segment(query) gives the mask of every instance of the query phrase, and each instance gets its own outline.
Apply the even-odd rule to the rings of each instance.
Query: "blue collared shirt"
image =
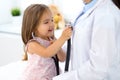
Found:
[[[86,4],[85,5],[83,9],[82,13],[80,13],[78,17],[76,19],[73,26],[75,26],[76,23],[79,18],[80,17],[85,13],[92,7],[93,7],[98,0],[92,0],[90,3]]]
[[[83,11],[84,13],[90,9],[92,7],[93,7],[98,0],[92,0],[90,3],[86,4],[85,5]]]

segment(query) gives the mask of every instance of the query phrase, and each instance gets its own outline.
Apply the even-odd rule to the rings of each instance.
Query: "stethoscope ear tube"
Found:
[[[67,72],[69,68],[70,55],[71,49],[71,40],[70,38],[67,42],[67,52],[65,65],[65,72]]]
[[[68,39],[67,44],[67,52],[65,65],[65,71],[66,73],[69,69],[70,56],[71,50],[71,39],[72,38]],[[72,29],[73,31],[73,26],[71,22],[70,22],[64,26],[70,26]]]

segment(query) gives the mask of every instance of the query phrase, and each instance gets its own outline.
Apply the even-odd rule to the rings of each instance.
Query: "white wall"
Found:
[[[7,0],[0,0],[0,24],[10,23],[12,21],[11,18],[10,9],[12,5],[12,2]]]
[[[52,0],[20,0],[19,2],[20,8],[21,6],[22,14],[26,8],[31,4],[37,3],[41,4],[39,3],[43,3],[47,5],[48,5],[52,3]]]
[[[77,17],[75,16],[78,16],[79,13],[82,9],[84,5],[82,1],[83,0],[54,0],[54,2],[60,9],[66,19],[70,21],[75,21],[73,20]]]
[[[0,19],[0,20],[0,24],[8,23],[12,22],[12,18],[10,17],[12,17],[10,12],[11,8],[16,6],[21,8],[22,14],[23,12],[27,6],[28,6],[33,3],[43,3],[47,5],[54,3],[55,4],[60,8],[60,10],[63,14],[66,19],[70,20],[74,20],[74,19],[78,14],[81,10],[83,6],[82,0],[69,0],[71,1],[67,0],[0,0],[0,18],[2,17],[2,19]]]
[[[19,1],[17,0],[0,0],[0,24],[8,24],[12,22],[12,20],[11,9],[14,7],[20,7]]]
[[[52,4],[56,4],[60,10],[63,15],[67,20],[74,21],[74,20],[79,13],[82,9],[84,5],[82,1],[83,0],[20,0],[19,3],[20,1],[19,5],[20,4],[22,11],[23,12],[26,8],[28,6],[31,4],[36,3],[43,3],[47,5]]]

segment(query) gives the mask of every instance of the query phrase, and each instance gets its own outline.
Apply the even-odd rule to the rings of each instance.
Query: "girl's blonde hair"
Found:
[[[43,4],[33,4],[29,6],[28,6],[25,11],[23,16],[22,29],[21,31],[22,39],[25,46],[29,40],[32,39],[32,33],[35,33],[36,30],[41,18],[44,13],[45,12],[49,10],[50,10],[49,7]],[[27,60],[27,54],[25,50],[25,54],[23,60]]]

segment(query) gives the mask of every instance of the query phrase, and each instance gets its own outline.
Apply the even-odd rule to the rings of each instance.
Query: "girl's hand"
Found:
[[[62,33],[61,37],[65,40],[71,39],[70,38],[72,34],[72,28],[70,27],[65,27],[65,28]]]

